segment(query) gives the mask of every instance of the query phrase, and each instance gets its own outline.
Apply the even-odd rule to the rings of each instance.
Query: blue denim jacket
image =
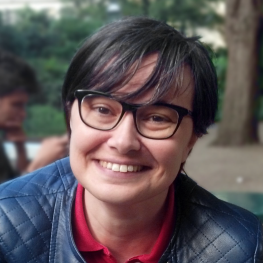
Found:
[[[0,185],[0,263],[24,262],[41,262],[64,263],[85,262],[78,251],[73,239],[71,225],[71,217],[77,182],[70,168],[69,159],[65,158],[32,173],[13,180]],[[253,263],[263,263],[263,242],[261,222],[251,213],[243,209],[220,200],[199,186],[186,175],[179,174],[175,182],[175,197],[176,203],[174,229],[169,245],[159,261],[161,263],[198,263],[202,262],[217,263]]]

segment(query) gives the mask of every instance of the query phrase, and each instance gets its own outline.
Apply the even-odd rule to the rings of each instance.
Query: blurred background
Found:
[[[165,21],[177,28],[187,35],[202,35],[202,41],[211,46],[216,54],[215,58],[220,76],[222,94],[225,83],[225,74],[227,61],[226,48],[223,32],[224,28],[225,5],[224,1],[196,0],[79,0],[0,0],[0,47],[17,55],[24,58],[36,71],[41,87],[41,91],[31,99],[28,109],[28,117],[25,124],[25,129],[29,137],[36,138],[56,134],[64,133],[65,127],[60,100],[60,92],[63,78],[72,57],[85,38],[91,34],[104,24],[123,16],[134,15],[145,15]]]
[[[0,0],[0,47],[25,59],[35,70],[41,86],[41,92],[31,98],[28,108],[28,115],[25,125],[25,130],[29,139],[28,148],[29,156],[33,156],[37,148],[37,143],[32,143],[45,136],[65,133],[65,126],[60,99],[60,92],[64,75],[72,57],[85,38],[107,23],[125,16],[134,15],[142,15],[162,20],[178,29],[187,36],[200,35],[202,40],[211,51],[218,75],[219,87],[219,106],[215,125],[211,127],[208,134],[199,140],[196,147],[191,154],[185,168],[186,172],[200,184],[210,190],[221,194],[225,191],[259,193],[263,193],[263,128],[262,124],[263,116],[263,0],[252,1],[236,0],[97,0]],[[12,145],[5,144],[8,153],[13,159]],[[263,210],[262,205],[258,204],[258,208]]]

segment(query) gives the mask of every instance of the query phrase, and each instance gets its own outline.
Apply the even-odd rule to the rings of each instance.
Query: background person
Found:
[[[145,18],[128,18],[106,26],[86,41],[74,57],[66,75],[62,93],[70,139],[70,155],[21,179],[17,179],[4,184],[0,188],[0,262],[7,262],[100,262],[121,263],[125,262],[162,263],[189,262],[196,263],[205,262],[258,263],[263,261],[262,225],[258,218],[248,211],[220,200],[199,186],[181,170],[198,138],[206,133],[208,127],[214,120],[217,107],[217,81],[214,67],[207,51],[197,38],[186,38],[167,24]]]
[[[26,106],[30,95],[36,93],[38,90],[38,85],[34,71],[25,61],[5,51],[0,50],[0,129],[1,133],[0,144],[0,182],[6,181],[26,172],[30,172],[66,155],[68,140],[67,136],[55,136],[51,138],[46,138],[40,148],[34,159],[30,163],[27,157],[25,143],[27,139],[23,127],[23,122],[26,117]],[[4,150],[2,142],[4,140],[13,142],[15,147],[17,158],[15,168],[12,167]]]

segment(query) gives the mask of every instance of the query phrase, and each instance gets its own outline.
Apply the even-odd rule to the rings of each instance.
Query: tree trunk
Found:
[[[263,0],[226,0],[226,26],[225,30],[228,49],[228,62],[227,75],[222,114],[222,119],[219,125],[217,138],[215,142],[216,145],[240,145],[256,143],[258,142],[257,122],[255,116],[256,97],[258,86],[257,80],[258,80],[258,34],[260,18],[260,13]]]

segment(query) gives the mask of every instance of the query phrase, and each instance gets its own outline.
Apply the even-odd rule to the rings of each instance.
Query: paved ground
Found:
[[[209,134],[199,139],[194,149],[188,159],[185,168],[188,175],[192,178],[200,185],[210,191],[244,191],[259,192],[263,193],[263,123],[260,127],[261,143],[260,145],[256,145],[239,147],[230,147],[232,148],[210,146],[216,135],[216,126],[209,129]]]

